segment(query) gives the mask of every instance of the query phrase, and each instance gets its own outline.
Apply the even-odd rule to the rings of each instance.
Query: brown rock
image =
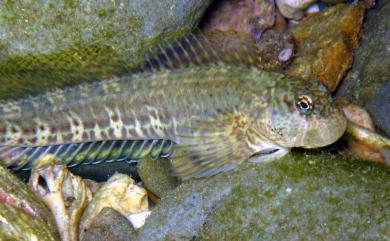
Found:
[[[347,154],[351,154],[356,157],[365,160],[376,162],[380,162],[382,163],[386,161],[380,149],[379,150],[370,144],[369,142],[355,136],[354,136],[347,132],[343,137],[347,143],[348,149],[343,151],[347,153]],[[375,132],[373,123],[370,116],[366,110],[361,107],[354,104],[345,104],[342,108],[347,119],[351,122],[357,125],[365,128],[370,131],[374,133]]]
[[[273,27],[275,20],[274,14],[275,8],[272,0],[223,0],[221,1],[216,1],[212,4],[201,25],[201,28],[206,32],[210,32],[216,30],[228,31],[233,30],[250,34],[256,39],[259,39],[264,30]]]
[[[296,57],[287,70],[289,74],[303,78],[308,80],[315,79],[322,81],[331,91],[335,90],[346,71],[352,65],[352,51],[358,46],[358,42],[360,35],[362,22],[364,15],[364,3],[345,5],[339,4],[324,11],[312,17],[307,18],[292,28],[291,32],[296,42]]]

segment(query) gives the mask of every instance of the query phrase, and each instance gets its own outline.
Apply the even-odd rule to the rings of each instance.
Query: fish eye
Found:
[[[305,95],[302,95],[298,97],[296,104],[296,106],[299,112],[306,115],[311,113],[313,108],[313,104],[312,100],[309,96]]]

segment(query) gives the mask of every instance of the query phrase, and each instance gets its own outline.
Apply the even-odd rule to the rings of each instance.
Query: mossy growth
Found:
[[[366,162],[324,152],[301,152],[297,151],[280,160],[268,163],[244,164],[238,170],[199,180],[191,180],[170,193],[153,212],[139,235],[140,240],[171,240],[181,239],[206,240],[318,240],[324,239],[337,240],[385,240],[390,238],[389,224],[390,206],[390,167]]]

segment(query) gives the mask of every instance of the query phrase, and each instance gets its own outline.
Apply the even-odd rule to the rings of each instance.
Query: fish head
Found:
[[[294,147],[313,148],[325,146],[332,144],[340,138],[346,130],[347,122],[343,112],[337,107],[333,100],[329,91],[323,84],[318,81],[311,81],[303,84],[302,81],[293,81],[275,88],[275,94],[274,94],[261,121],[263,134],[272,140],[275,144],[286,147]]]

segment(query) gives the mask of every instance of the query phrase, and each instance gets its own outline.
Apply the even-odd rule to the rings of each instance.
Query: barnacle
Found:
[[[29,182],[29,184],[33,189],[41,198],[54,214],[56,223],[62,240],[70,241],[77,240],[78,234],[78,227],[81,215],[83,211],[86,207],[88,202],[92,196],[90,191],[80,177],[76,176],[69,172],[66,166],[52,164],[43,166],[38,166],[33,169]]]

